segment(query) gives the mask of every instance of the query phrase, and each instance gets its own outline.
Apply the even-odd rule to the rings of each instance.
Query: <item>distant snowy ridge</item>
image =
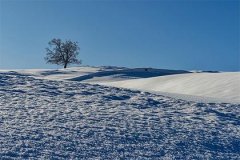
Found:
[[[104,69],[101,69],[97,72],[84,75],[70,79],[68,80],[75,81],[94,82],[98,83],[101,82],[120,81],[128,79],[136,79],[153,77],[170,75],[177,74],[190,73],[190,72],[182,70],[172,70],[164,69],[144,68],[134,68],[130,69],[128,68],[120,69],[108,68],[108,70],[105,69],[107,68],[102,68]]]

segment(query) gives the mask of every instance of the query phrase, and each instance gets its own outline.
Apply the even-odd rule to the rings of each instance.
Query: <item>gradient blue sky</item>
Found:
[[[44,63],[45,49],[52,38],[70,39],[74,41],[78,41],[81,49],[79,57],[83,60],[83,65],[110,65],[132,67],[150,67],[174,69],[240,71],[240,33],[239,29],[240,13],[240,2],[237,0],[216,1],[212,0],[200,0],[192,1],[188,0],[152,1],[107,1],[53,0],[25,1],[27,0],[0,0],[0,69],[27,68],[56,68],[56,65],[48,65]]]

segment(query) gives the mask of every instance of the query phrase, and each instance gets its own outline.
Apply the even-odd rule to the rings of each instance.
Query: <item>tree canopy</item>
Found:
[[[46,48],[47,53],[45,59],[47,63],[55,64],[64,66],[64,68],[67,68],[68,64],[81,64],[81,59],[80,61],[77,57],[79,53],[80,49],[79,45],[78,47],[78,42],[74,42],[70,40],[68,40],[64,42],[60,39],[53,38],[48,44],[49,44],[49,48]]]

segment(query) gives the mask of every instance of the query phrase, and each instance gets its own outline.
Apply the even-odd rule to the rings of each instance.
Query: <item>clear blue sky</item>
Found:
[[[81,49],[80,56],[84,65],[111,65],[131,67],[152,67],[173,69],[206,70],[240,71],[240,33],[239,29],[240,25],[240,2],[237,0],[220,0],[222,1],[206,0],[177,0],[165,1],[161,0],[151,1],[112,1],[108,0],[102,1],[58,0],[40,0],[36,1],[32,0],[27,1],[21,0],[0,0],[0,69],[27,68],[56,68],[56,65],[48,65],[44,63],[45,49],[52,38],[70,39],[74,41],[78,41]]]

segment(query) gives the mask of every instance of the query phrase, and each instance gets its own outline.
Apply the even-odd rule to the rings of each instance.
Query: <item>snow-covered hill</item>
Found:
[[[176,96],[183,99],[188,98],[191,100],[202,99],[204,98],[209,100],[213,99],[213,101],[221,102],[236,103],[240,103],[240,72],[224,72],[222,73],[193,73],[183,74],[164,76],[160,76],[151,78],[141,79],[128,80],[117,82],[106,82],[101,84],[112,86],[141,90],[146,91],[153,91],[157,93],[163,94],[170,93],[167,95],[171,95]],[[172,93],[176,95],[170,94]]]
[[[15,72],[2,72],[0,75],[0,155],[1,159],[240,159],[240,105],[223,103],[201,103],[191,102],[139,91],[83,83],[76,81],[65,81],[47,80],[25,75]]]
[[[162,69],[144,68],[135,68],[113,67],[75,67],[66,69],[52,70],[14,70],[19,73],[31,75],[37,78],[47,79],[52,80],[67,80],[111,86],[127,88],[155,93],[162,95],[178,98],[190,101],[201,102],[216,102],[223,103],[221,102],[232,103],[240,103],[240,72],[227,72],[205,71],[197,71],[171,70]]]

